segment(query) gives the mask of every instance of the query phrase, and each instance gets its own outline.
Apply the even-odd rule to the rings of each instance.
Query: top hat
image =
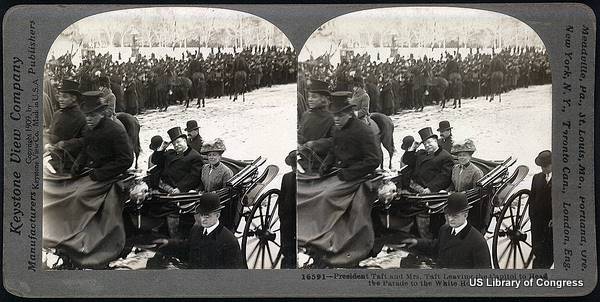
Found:
[[[206,154],[204,153],[214,152],[218,152],[222,153],[226,151],[226,148],[222,139],[218,138],[211,142],[204,143],[201,148],[201,153]]]
[[[63,79],[61,85],[59,89],[59,92],[64,92],[71,93],[79,95],[81,95],[81,93],[79,90],[79,83],[71,80]]]
[[[427,127],[418,131],[419,134],[421,138],[422,143],[423,142],[429,138],[434,137],[437,139],[439,137],[432,131],[431,127]]]
[[[102,99],[103,93],[100,91],[88,91],[81,94],[82,98],[81,111],[85,114],[103,110],[108,106]]]
[[[201,214],[209,214],[221,210],[226,206],[221,205],[219,195],[213,192],[208,192],[200,195],[198,204],[196,208],[196,213]]]
[[[171,142],[173,142],[177,139],[181,137],[187,138],[187,135],[183,133],[180,127],[174,127],[170,129],[167,132],[171,140]]]
[[[343,111],[354,106],[354,105],[350,104],[349,102],[349,98],[352,94],[351,92],[347,91],[338,91],[331,93],[331,100],[330,111],[335,114]]]
[[[405,151],[413,145],[414,141],[414,137],[409,135],[410,136],[405,136],[402,141],[401,149]]]
[[[439,129],[438,127],[437,131],[442,132],[447,130],[451,130],[453,128],[450,125],[449,121],[442,121],[440,122],[439,123]]]
[[[451,154],[456,154],[462,152],[468,152],[472,154],[476,151],[475,145],[471,139],[466,139],[462,142],[457,142],[452,145],[451,150]]]
[[[459,213],[470,209],[473,206],[469,205],[469,204],[465,193],[459,192],[455,192],[457,193],[452,193],[448,198],[447,204],[444,210],[445,213],[450,215]]]
[[[327,82],[315,79],[310,79],[307,81],[308,91],[309,92],[317,93],[321,94],[330,95],[329,87]]]
[[[194,130],[199,129],[199,127],[197,123],[197,121],[193,120],[189,120],[191,121],[187,121],[185,131],[188,132]]]
[[[151,142],[148,149],[155,150],[162,145],[163,141],[163,139],[160,135],[156,135],[151,138]]]
[[[535,164],[541,167],[544,167],[549,165],[552,163],[552,159],[551,161],[552,154],[550,150],[545,150],[541,152],[540,152],[536,158],[535,159]]]

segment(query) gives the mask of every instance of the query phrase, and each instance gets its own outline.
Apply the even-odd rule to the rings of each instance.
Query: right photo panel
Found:
[[[485,10],[443,7],[399,7],[359,11],[340,16],[325,23],[312,34],[299,53],[298,82],[297,217],[297,259],[299,268],[329,268],[516,269],[553,268],[551,181],[552,82],[550,64],[545,46],[534,30],[526,24],[510,16]]]

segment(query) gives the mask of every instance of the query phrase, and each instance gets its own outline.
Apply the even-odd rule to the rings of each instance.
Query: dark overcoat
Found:
[[[365,90],[369,97],[370,101],[370,112],[382,112],[382,106],[380,100],[379,87],[375,84],[370,82],[365,85]]]
[[[322,109],[312,109],[309,111],[304,113],[300,122],[298,133],[298,143],[303,144],[307,142],[330,137],[332,136],[334,124],[333,115],[329,111]]]
[[[453,145],[453,140],[451,135],[450,137],[449,137],[445,139],[440,137],[438,140],[438,144],[440,148],[445,150],[450,153]]]
[[[339,179],[349,181],[358,179],[371,173],[379,166],[378,147],[372,130],[364,123],[352,116],[342,129],[334,132],[333,139],[333,145],[323,165],[327,166],[332,164],[341,169],[338,173]]]
[[[436,259],[436,265],[441,268],[464,269],[476,269],[474,268],[484,269],[491,268],[491,261],[489,248],[483,236],[474,228],[468,224],[456,235],[451,234],[452,228],[447,223],[440,228],[438,238],[434,240],[426,239],[418,239],[416,248],[430,255]]]
[[[161,248],[161,252],[168,254],[177,253],[177,251],[184,251],[186,260],[189,269],[245,269],[246,267],[238,242],[234,235],[226,228],[221,224],[207,236],[203,235],[204,228],[198,224],[194,224],[190,232],[190,237],[186,240],[169,240],[169,243]]]
[[[179,155],[174,150],[160,151],[155,151],[151,162],[163,167],[161,174],[161,179],[169,185],[179,189],[182,192],[187,192],[191,190],[196,190],[199,188],[201,181],[201,173],[203,162],[201,155],[195,150],[189,147],[186,151]]]
[[[87,131],[83,139],[83,149],[76,161],[74,168],[76,169],[88,167],[93,169],[90,175],[91,180],[102,181],[112,179],[126,171],[130,168],[133,162],[133,150],[128,136],[123,127],[112,120],[107,118],[103,118],[94,129]]]
[[[189,136],[188,139],[188,146],[195,150],[199,153],[201,152],[201,149],[203,144],[203,140],[201,136],[202,135],[198,135],[192,139],[191,140]]]
[[[433,192],[438,192],[449,187],[451,183],[452,170],[454,163],[451,155],[445,150],[439,147],[436,152],[429,154],[424,150],[405,152],[402,158],[403,163],[409,166],[413,170],[412,179],[419,184],[426,188],[428,188]]]
[[[529,214],[531,221],[531,225],[533,252],[536,257],[533,264],[533,268],[549,268],[553,262],[553,246],[552,229],[548,226],[552,218],[551,182],[546,182],[545,173],[536,173],[532,179],[531,194],[529,198]]]
[[[67,151],[72,152],[78,151],[80,146],[77,140],[73,140],[73,138],[79,138],[83,136],[83,133],[86,126],[86,120],[84,115],[77,104],[72,105],[74,106],[56,111],[53,115],[51,125],[50,125],[48,138],[50,144],[55,144],[61,141],[63,141],[65,145],[64,147]]]

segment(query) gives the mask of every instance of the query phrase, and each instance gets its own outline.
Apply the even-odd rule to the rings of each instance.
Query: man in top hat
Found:
[[[308,80],[308,103],[309,111],[305,112],[299,122],[298,135],[298,139],[299,150],[305,147],[313,151],[322,158],[326,156],[331,146],[331,138],[334,126],[333,115],[328,110],[330,93],[327,82],[314,79]],[[317,165],[309,168],[319,169]],[[311,161],[318,165],[318,160]],[[300,165],[304,164],[301,160]]]
[[[414,248],[418,251],[425,253],[436,259],[436,266],[441,268],[460,269],[487,269],[491,268],[490,252],[487,243],[482,234],[469,224],[467,220],[468,212],[471,207],[468,203],[466,194],[459,192],[450,195],[444,212],[448,223],[444,225],[440,228],[438,238],[434,240],[428,239],[406,239],[402,241],[409,248]]]
[[[187,268],[194,269],[245,269],[246,267],[242,253],[237,240],[231,231],[219,223],[219,219],[220,213],[224,206],[220,204],[220,199],[217,194],[208,192],[201,195],[196,209],[195,222],[190,232],[189,238],[185,240],[169,239],[159,239],[154,242],[163,245],[159,248],[159,252],[163,254],[181,255],[184,260],[187,264]]]
[[[103,181],[110,180],[123,173],[130,168],[133,162],[133,149],[128,136],[123,127],[107,117],[106,109],[107,105],[101,101],[102,92],[98,91],[90,91],[84,93],[81,109],[85,115],[86,124],[88,129],[83,138],[83,148],[73,167],[74,174],[78,174],[86,168],[91,168],[90,179],[97,181]]]
[[[195,150],[189,147],[187,143],[187,135],[183,133],[180,127],[175,127],[168,130],[167,132],[171,140],[170,142],[164,142],[153,154],[152,162],[162,168],[159,187],[163,191],[172,194],[187,192],[199,189],[201,182],[200,178],[203,162],[201,155]],[[183,215],[183,222],[180,227],[179,216],[175,215],[167,216],[169,231],[171,237],[186,236],[192,223],[192,217]],[[173,144],[173,149],[165,150],[171,144]]]
[[[196,120],[191,120],[187,121],[185,130],[187,133],[187,141],[189,146],[193,149],[200,153],[203,145],[203,140],[200,134],[199,133],[199,127]]]
[[[379,166],[380,160],[379,154],[382,150],[377,146],[375,137],[371,129],[364,123],[357,119],[354,113],[354,107],[348,100],[349,94],[342,94],[338,97],[333,98],[330,110],[333,114],[334,124],[336,130],[333,135],[333,145],[323,163],[320,169],[321,173],[326,173],[334,166],[341,169],[337,175],[343,181],[352,181],[365,176],[371,173]]]
[[[452,157],[446,150],[439,148],[437,135],[433,133],[431,127],[427,127],[418,131],[425,149],[416,150],[421,143],[415,141],[411,147],[404,153],[402,160],[412,171],[410,188],[420,194],[425,194],[436,193],[449,187],[451,183],[451,175],[454,164]],[[430,220],[428,214],[417,215],[417,223],[421,237],[430,238],[436,233],[441,224],[438,218],[434,222],[430,227]]]
[[[57,172],[69,172],[73,164],[73,160],[78,156],[82,146],[83,141],[81,140],[86,126],[86,118],[80,109],[79,102],[81,95],[78,89],[79,83],[64,79],[60,88],[58,100],[59,106],[59,110],[54,113],[52,119],[48,134],[48,145],[45,146],[48,151],[53,151],[52,158],[49,162]]]
[[[531,189],[529,214],[531,219],[532,242],[533,246],[532,251],[535,256],[533,263],[533,268],[550,268],[554,261],[553,256],[552,214],[552,200],[551,196],[552,180],[552,153],[548,149],[539,153],[535,160],[535,164],[541,167],[542,172],[535,174],[532,181]]]
[[[437,130],[440,134],[440,137],[438,141],[438,144],[442,149],[448,151],[446,152],[451,152],[452,146],[453,145],[452,132],[451,133],[452,128],[450,125],[449,121],[441,121]]]

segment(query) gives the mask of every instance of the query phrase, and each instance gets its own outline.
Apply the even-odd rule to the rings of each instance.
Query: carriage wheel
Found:
[[[246,261],[248,268],[256,269],[275,268],[280,266],[282,258],[281,247],[280,224],[277,199],[280,195],[280,190],[276,189],[271,189],[260,196],[256,201],[250,214],[246,221],[242,243],[242,250],[246,257]]]
[[[505,204],[500,213],[496,218],[496,223],[492,245],[492,252],[494,267],[506,269],[529,268],[532,263],[533,255],[532,250],[531,227],[531,222],[529,216],[529,202],[530,190],[523,189],[511,195]]]

